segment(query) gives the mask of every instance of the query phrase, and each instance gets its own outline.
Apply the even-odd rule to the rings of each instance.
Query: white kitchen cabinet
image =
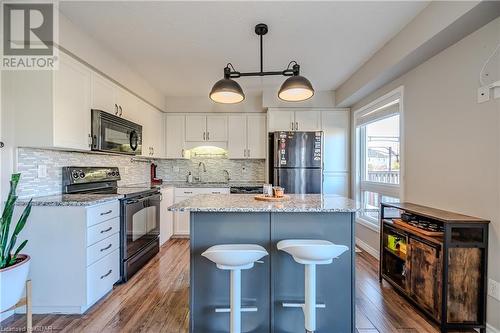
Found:
[[[318,131],[321,127],[321,120],[319,111],[309,110],[303,111],[295,111],[295,130],[300,131]]]
[[[338,111],[325,111],[321,112],[321,128],[324,133],[324,168],[325,172],[349,172],[349,151],[350,115],[347,110],[340,110]]]
[[[186,115],[186,126],[185,141],[191,141],[200,142],[206,140],[206,115]]]
[[[165,126],[165,154],[166,158],[184,158],[185,128],[185,124],[186,116],[182,115],[166,115]]]
[[[247,157],[255,159],[266,159],[266,144],[267,140],[266,121],[266,114],[261,114],[259,115],[247,115],[247,146],[248,150]]]
[[[247,158],[262,159],[266,158],[266,115],[230,115],[228,118],[228,158],[241,159]]]
[[[216,142],[227,141],[227,116],[223,115],[208,115],[206,118],[206,141]]]
[[[118,115],[123,118],[140,124],[143,117],[143,110],[142,106],[146,103],[131,93],[122,88],[118,87],[117,90],[117,97],[116,102],[119,110]]]
[[[72,58],[61,52],[60,56],[59,71],[6,71],[2,73],[4,94],[2,94],[2,112],[5,123],[9,125],[9,141],[12,146],[23,146],[43,148],[58,148],[80,150],[90,150],[91,117],[90,104],[90,70]]]
[[[268,111],[268,126],[269,132],[280,131],[316,131],[321,129],[321,122],[320,111],[314,110],[296,110],[280,108],[281,109],[271,108]]]
[[[113,285],[120,279],[120,268],[119,241],[120,229],[119,202],[116,200],[92,206],[33,206],[29,221],[18,237],[29,240],[22,252],[30,255],[31,259],[29,278],[33,281],[32,300],[33,313],[49,313],[82,314],[113,289]],[[64,269],[56,269],[53,262],[55,257],[60,262],[64,262]],[[16,207],[14,214],[14,222],[18,219],[24,207]]]
[[[54,146],[64,148],[70,148],[86,150],[90,150],[90,144],[89,140],[91,131],[90,102],[91,72],[88,68],[71,58],[66,56],[61,56],[59,66],[59,70],[55,71],[54,86],[55,90],[54,113]]]
[[[348,197],[349,195],[349,172],[324,172],[323,179],[323,194],[333,194]]]
[[[186,135],[185,137],[186,141],[195,142],[220,142],[227,141],[227,115],[186,115]]]
[[[160,246],[170,239],[172,236],[174,231],[173,228],[173,220],[174,222],[173,212],[168,211],[168,207],[174,204],[174,187],[169,187],[167,188],[162,188],[160,191],[162,196],[162,200],[160,204],[160,237],[159,235]]]
[[[280,131],[290,131],[294,129],[294,125],[295,119],[294,111],[289,111],[273,110],[269,109],[268,114],[268,128],[269,132]]]
[[[198,194],[230,194],[230,188],[200,188],[190,187],[188,188],[175,188],[174,193],[174,202],[178,203],[191,197]],[[174,228],[173,232],[175,237],[189,237],[190,223],[190,212],[178,212],[174,212]]]
[[[116,85],[109,80],[100,75],[96,73],[92,73],[91,82],[92,89],[91,104],[92,109],[96,109],[111,113],[116,115],[118,113],[117,96],[117,89]]]
[[[228,115],[228,158],[233,159],[242,159],[247,157],[247,147],[247,115]]]
[[[164,157],[164,124],[163,113],[157,110],[148,104],[140,100],[139,106],[141,110],[141,117],[137,122],[143,126],[142,151],[142,155],[148,157],[154,157],[159,158]]]

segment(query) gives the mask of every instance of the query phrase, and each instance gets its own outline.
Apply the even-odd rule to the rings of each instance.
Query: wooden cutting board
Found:
[[[254,198],[257,200],[262,201],[277,202],[286,201],[290,199],[290,197],[286,195],[280,198],[276,197],[270,197],[262,195],[256,195]]]

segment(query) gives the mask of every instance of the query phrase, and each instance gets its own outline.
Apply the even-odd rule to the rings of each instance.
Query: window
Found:
[[[400,200],[401,166],[400,108],[402,90],[390,96],[382,98],[355,112],[356,136],[356,173],[355,191],[357,201],[361,203],[361,210],[358,214],[358,221],[363,224],[375,230],[379,230],[379,211],[381,202],[396,202]]]

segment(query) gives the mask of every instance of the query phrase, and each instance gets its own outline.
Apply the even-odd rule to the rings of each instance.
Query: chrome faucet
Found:
[[[202,181],[201,172],[201,166],[203,166],[203,171],[204,173],[208,172],[206,170],[206,166],[204,162],[199,162],[198,167],[198,178],[197,176],[196,181],[200,182]]]
[[[224,174],[225,172],[226,179],[226,183],[229,183],[230,179],[231,181],[230,175],[228,171],[229,170],[224,169],[223,172]]]

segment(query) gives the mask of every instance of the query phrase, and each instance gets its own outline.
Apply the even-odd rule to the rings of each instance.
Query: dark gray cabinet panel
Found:
[[[228,332],[229,324],[229,313],[215,313],[215,307],[229,307],[230,283],[230,274],[228,270],[219,270],[214,263],[200,255],[212,245],[246,243],[262,245],[270,253],[270,213],[191,213],[190,227],[191,233],[191,260],[190,273],[191,277],[190,294],[190,311],[190,333],[223,332]],[[242,271],[242,306],[258,306],[258,312],[242,312],[242,332],[261,333],[270,332],[270,257],[263,257],[264,264],[257,264],[251,269]]]
[[[335,214],[323,213],[276,213],[271,215],[271,241],[273,245],[271,252],[272,282],[272,296],[273,302],[272,315],[274,328],[273,333],[304,333],[304,316],[301,308],[283,308],[282,301],[288,301],[303,303],[304,297],[304,265],[296,263],[290,255],[282,251],[277,250],[275,244],[281,240],[288,239],[321,239],[348,246],[350,250],[343,254],[330,265],[318,265],[316,281],[317,291],[317,302],[326,304],[326,309],[317,309],[317,333],[346,332],[354,332],[354,244],[351,217],[351,213],[339,213]]]

